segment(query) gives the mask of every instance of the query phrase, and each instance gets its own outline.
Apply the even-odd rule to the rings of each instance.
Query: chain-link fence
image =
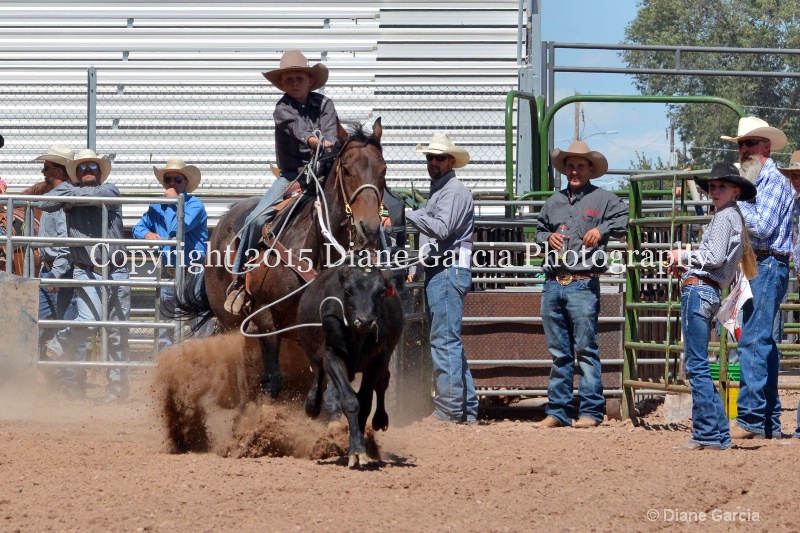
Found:
[[[152,175],[152,165],[162,165],[170,157],[179,156],[203,169],[202,194],[215,191],[251,194],[262,192],[272,178],[268,165],[275,162],[272,111],[281,93],[266,82],[252,85],[96,85],[96,146],[98,153],[110,155],[115,163],[111,179],[127,193],[161,190]],[[387,178],[391,186],[426,188],[427,174],[414,146],[426,142],[434,131],[447,131],[472,154],[472,163],[458,174],[475,192],[497,191],[505,188],[504,114],[506,94],[512,86],[467,85],[447,86],[329,85],[323,91],[334,100],[340,118],[345,122],[360,122],[369,126],[380,116],[384,129],[382,141],[388,166]],[[62,143],[79,149],[87,144],[88,113],[87,85],[3,85],[0,130],[6,139],[6,147],[0,150],[0,175],[19,188],[39,180],[38,166],[29,162],[52,144]]]

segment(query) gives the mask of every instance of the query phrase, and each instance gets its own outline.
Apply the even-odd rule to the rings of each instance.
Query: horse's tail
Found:
[[[199,331],[207,322],[213,318],[213,314],[206,290],[204,278],[205,270],[199,268],[199,272],[193,273],[186,270],[181,287],[176,287],[174,308],[165,310],[165,314],[174,319],[193,320],[192,333]]]

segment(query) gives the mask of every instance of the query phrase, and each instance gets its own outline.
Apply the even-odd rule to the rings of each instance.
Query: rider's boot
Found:
[[[225,311],[234,315],[240,315],[242,312],[248,301],[244,278],[243,276],[237,276],[229,288],[224,306]]]

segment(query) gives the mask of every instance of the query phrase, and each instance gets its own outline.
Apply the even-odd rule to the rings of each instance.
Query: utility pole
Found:
[[[580,140],[580,117],[581,111],[580,106],[580,102],[575,102],[574,129],[574,141]],[[581,95],[576,90],[575,95],[577,96]]]

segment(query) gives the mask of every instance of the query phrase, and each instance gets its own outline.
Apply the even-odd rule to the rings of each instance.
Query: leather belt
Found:
[[[572,274],[567,272],[559,272],[558,274],[552,275],[547,276],[546,281],[554,281],[558,282],[561,286],[567,286],[575,281],[586,279],[595,278],[599,277],[597,273],[576,274]]]
[[[700,278],[692,276],[693,277],[688,277],[682,282],[681,286],[681,290],[690,285],[708,285],[717,289],[720,290],[719,284],[715,281],[711,279],[707,278]]]
[[[757,258],[762,258],[771,256],[779,258],[787,258],[791,255],[789,253],[785,253],[777,252],[766,250],[754,250],[754,253]]]

